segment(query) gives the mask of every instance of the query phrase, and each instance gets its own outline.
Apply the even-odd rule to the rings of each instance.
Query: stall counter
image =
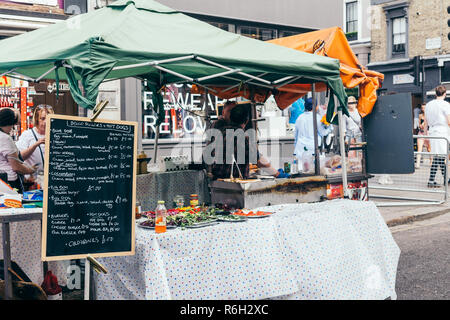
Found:
[[[279,205],[258,209],[275,212],[270,216],[237,223],[226,222],[198,229],[173,229],[161,234],[155,234],[155,230],[136,228],[136,252],[135,256],[100,258],[101,262],[109,272],[105,274],[96,274],[94,279],[98,300],[157,300],[161,299],[190,300],[204,299],[225,300],[250,299],[359,299],[396,299],[395,287],[397,267],[400,251],[383,219],[374,203],[348,200],[334,200],[320,203]]]

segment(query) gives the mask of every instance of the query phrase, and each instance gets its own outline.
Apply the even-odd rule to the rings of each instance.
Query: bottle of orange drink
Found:
[[[155,232],[158,233],[162,233],[166,232],[166,222],[167,210],[165,206],[165,202],[160,200],[155,210]]]

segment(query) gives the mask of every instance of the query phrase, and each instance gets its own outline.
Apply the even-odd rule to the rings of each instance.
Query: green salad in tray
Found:
[[[232,214],[232,210],[231,210],[225,206],[208,207],[204,206],[202,207],[185,207],[167,210],[166,224],[168,228],[174,228],[178,227],[185,228],[194,228],[212,225],[219,222],[235,222],[246,221],[248,217]],[[151,211],[141,213],[148,219],[139,223],[140,226],[146,228],[154,228],[155,224],[155,212]]]
[[[166,222],[167,226],[186,227],[190,227],[198,225],[208,224],[210,222],[218,221],[213,212],[210,212],[207,207],[182,207],[184,208],[171,209],[167,210],[167,215]],[[148,218],[148,220],[141,222],[141,226],[154,227],[155,213],[152,211],[147,211],[142,214]]]

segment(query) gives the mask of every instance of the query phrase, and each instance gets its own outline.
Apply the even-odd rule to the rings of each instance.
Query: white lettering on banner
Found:
[[[152,116],[146,115],[144,117],[144,134],[147,135],[148,133],[148,129],[149,127],[154,131],[152,132],[156,132],[155,123],[156,125],[156,120],[157,120],[156,116]]]
[[[207,93],[207,100],[202,102],[202,94],[194,94],[189,92],[192,85],[176,84],[174,86],[179,89],[184,88],[175,93],[171,90],[168,90],[162,93],[164,108],[167,111],[182,108],[182,109],[195,112],[204,111],[209,107],[208,112],[216,110],[216,105],[226,101]],[[206,121],[200,116],[187,115],[183,118],[183,129],[176,128],[177,119],[176,116],[166,114],[164,122],[160,127],[160,133],[175,134],[184,132],[189,134],[198,131],[205,132],[206,128]],[[150,129],[156,133],[156,127],[157,115],[143,115],[144,134],[147,135]],[[153,110],[152,91],[144,91],[143,95],[144,111]],[[217,115],[211,115],[212,120],[217,119]],[[192,128],[188,129],[187,124],[191,124]]]

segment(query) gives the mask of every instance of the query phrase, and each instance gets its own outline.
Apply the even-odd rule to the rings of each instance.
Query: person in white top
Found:
[[[425,109],[425,115],[426,121],[429,127],[428,132],[429,136],[434,136],[443,137],[450,141],[450,104],[445,101],[446,93],[446,88],[440,84],[435,90],[437,98],[427,103]],[[448,152],[448,143],[443,139],[430,139],[431,151],[434,155],[430,173],[428,187],[438,187],[435,177],[439,166],[440,168],[444,179],[447,179],[447,172],[445,162],[445,158]]]
[[[362,142],[361,119],[361,117],[357,109],[357,101],[355,97],[349,95],[348,100],[348,110],[350,116],[344,115],[344,130],[347,142],[349,143]]]
[[[419,116],[422,108],[421,104],[419,104],[414,108],[413,112],[414,116],[413,120],[414,120],[413,124],[414,124],[413,128],[414,130],[414,134],[417,134],[418,130],[419,132],[420,121]]]
[[[7,182],[12,188],[16,188],[19,192],[23,193],[23,186],[21,181],[19,175],[30,174],[34,173],[36,171],[36,167],[27,166],[19,157],[19,152],[10,134],[11,130],[18,122],[18,115],[12,108],[2,108],[0,111],[0,170],[7,173]]]
[[[33,128],[24,131],[19,138],[16,144],[25,163],[32,165],[37,165],[38,171],[44,171],[45,141],[46,118],[48,114],[53,114],[54,112],[52,106],[40,104],[34,109],[32,121],[33,121]],[[32,177],[27,177],[25,178],[29,179]]]
[[[299,170],[304,170],[301,165],[303,157],[314,154],[315,150],[314,139],[314,131],[313,114],[312,110],[313,106],[311,97],[305,100],[305,112],[300,115],[297,119],[295,125],[294,135],[295,139],[294,150],[294,154],[299,160]],[[331,126],[327,126],[322,123],[318,115],[317,118],[317,125],[318,145],[321,145],[321,138],[327,136],[332,130]]]

